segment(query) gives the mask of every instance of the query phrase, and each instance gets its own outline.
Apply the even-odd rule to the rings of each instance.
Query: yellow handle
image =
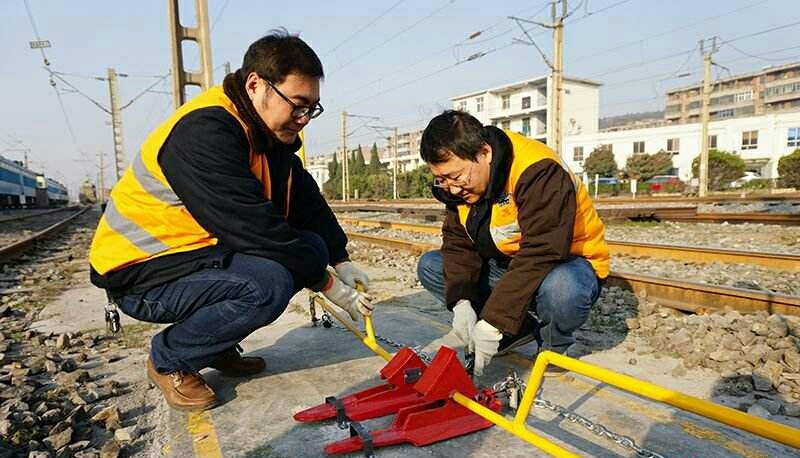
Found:
[[[366,337],[362,339],[362,342],[376,353],[387,361],[391,360],[392,355],[385,351],[377,342],[372,321],[371,315],[365,315],[363,316],[365,324]],[[365,286],[360,282],[356,281],[356,290],[360,292],[365,292]]]

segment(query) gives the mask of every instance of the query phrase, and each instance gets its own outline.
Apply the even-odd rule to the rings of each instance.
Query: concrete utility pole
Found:
[[[98,154],[99,158],[99,171],[98,175],[99,175],[98,179],[100,187],[100,203],[102,204],[106,202],[105,196],[104,173],[105,166],[104,163],[104,154],[105,153],[101,152]]]
[[[345,203],[348,199],[349,185],[348,157],[346,139],[347,135],[346,125],[347,117],[347,112],[343,111],[341,117],[341,122],[342,128],[341,132],[342,148],[342,198]]]
[[[699,197],[705,197],[708,192],[708,158],[709,115],[711,75],[712,55],[718,50],[717,43],[717,37],[712,37],[710,48],[706,51],[705,44],[705,40],[701,40],[699,44],[704,64],[704,75],[702,95],[702,104],[701,121],[702,125],[701,134],[701,151],[699,169],[699,186],[698,193]]]
[[[179,11],[179,0],[167,0],[169,17],[170,42],[172,53],[171,63],[172,63],[171,71],[173,83],[173,97],[175,109],[184,104],[186,100],[185,87],[189,85],[200,86],[204,91],[213,85],[213,70],[211,53],[207,0],[195,0],[197,23],[197,27],[185,27],[181,25]],[[199,47],[201,71],[197,72],[186,72],[184,66],[182,44],[183,40],[195,41]]]
[[[544,23],[511,16],[510,18],[515,20],[528,40],[513,39],[515,42],[530,45],[535,47],[545,62],[551,70],[551,78],[552,93],[548,95],[549,102],[548,117],[548,143],[558,155],[562,155],[563,131],[562,125],[563,111],[563,44],[564,22],[574,11],[568,13],[568,0],[552,0],[551,5],[551,23]],[[534,24],[553,30],[553,42],[554,50],[552,63],[536,43],[526,29],[522,26],[522,22]],[[557,15],[557,5],[561,3],[561,14]]]
[[[123,174],[126,166],[123,146],[122,131],[122,123],[119,96],[118,75],[114,68],[109,68],[107,72],[107,79],[109,83],[113,138],[115,155],[116,177],[118,181]]]
[[[552,78],[554,89],[552,96],[552,104],[553,148],[558,155],[562,156],[562,141],[563,81],[563,33],[564,31],[563,22],[567,14],[567,0],[560,0],[562,7],[561,15],[557,17],[556,14],[557,6],[555,1],[551,5],[551,15],[554,32],[553,38],[554,44],[554,60],[552,70]]]
[[[224,63],[224,73],[227,77],[227,74],[231,73],[231,65],[229,61],[228,61]]]
[[[393,199],[398,199],[397,181],[398,167],[398,128],[394,126],[393,131],[393,152],[394,156],[393,167]]]

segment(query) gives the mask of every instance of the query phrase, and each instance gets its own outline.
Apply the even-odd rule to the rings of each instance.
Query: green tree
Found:
[[[361,145],[358,145],[357,149],[352,150],[351,161],[349,165],[350,169],[349,171],[351,175],[357,175],[361,174],[365,171],[366,167],[365,159],[363,153]]]
[[[726,151],[711,149],[713,150],[709,150],[708,179],[708,188],[712,190],[719,190],[725,188],[734,180],[738,179],[744,174],[745,168],[745,163],[743,159],[737,155]],[[700,156],[696,156],[692,163],[692,173],[694,177],[699,177],[699,168]]]
[[[614,155],[609,145],[598,145],[584,161],[584,170],[591,178],[596,174],[606,177],[609,176],[617,176],[618,170]]]
[[[329,178],[323,185],[322,190],[325,197],[331,200],[341,199],[342,164],[337,161],[337,156],[334,154],[332,161],[328,163],[328,172]]]
[[[370,160],[367,169],[369,174],[376,174],[386,169],[386,166],[380,162],[377,145],[374,142],[370,151]]]
[[[630,178],[634,178],[645,181],[657,175],[666,175],[670,173],[673,168],[672,154],[662,150],[654,154],[635,154],[627,159],[626,163],[625,172],[626,177]]]
[[[406,172],[398,174],[398,194],[400,198],[428,198],[433,197],[431,188],[433,181],[433,177],[428,167],[425,166]]]
[[[780,158],[778,165],[778,171],[780,178],[780,185],[784,187],[789,187],[800,188],[800,147],[791,153]]]

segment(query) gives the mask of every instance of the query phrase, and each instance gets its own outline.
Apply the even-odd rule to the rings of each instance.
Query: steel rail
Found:
[[[800,192],[793,192],[777,194],[756,194],[744,195],[740,192],[736,193],[716,194],[705,197],[669,195],[665,196],[644,195],[636,198],[626,197],[603,196],[592,200],[596,203],[713,203],[719,202],[724,203],[749,203],[770,201],[791,202],[800,202]],[[378,204],[392,205],[403,204],[438,204],[438,200],[431,198],[409,198],[395,200],[367,199],[351,200],[348,204],[357,206],[361,205]]]
[[[70,210],[75,210],[81,208],[78,206],[71,206],[67,207],[62,207],[39,212],[19,216],[15,216],[8,218],[4,218],[0,219],[0,223],[4,223],[18,221],[37,217],[51,214],[63,211]]]
[[[762,266],[776,271],[796,272],[800,271],[800,256],[787,254],[723,249],[717,248],[686,246],[607,240],[608,245],[612,253],[640,257],[649,257],[662,259],[689,260],[693,262],[712,262],[733,263]],[[338,218],[340,222],[357,226],[399,230],[409,232],[441,235],[441,227],[433,225],[350,218]]]
[[[787,225],[796,226],[800,225],[800,214],[755,212],[743,213],[724,212],[710,213],[697,213],[697,206],[663,207],[630,207],[619,206],[615,207],[598,207],[597,212],[604,221],[621,220],[644,220],[667,221],[701,223],[721,223],[725,222],[735,224],[747,223],[756,224]],[[367,205],[337,204],[330,205],[333,212],[358,212],[356,211],[395,213],[407,216],[423,218],[428,221],[443,221],[447,212],[442,208],[437,208],[417,206],[403,206],[371,203]]]
[[[69,223],[90,209],[87,205],[74,214],[26,238],[0,248],[0,262],[6,262],[20,255],[34,246],[37,242],[46,238],[57,232]]]
[[[676,309],[698,313],[703,313],[728,307],[745,312],[765,311],[769,313],[777,313],[800,316],[800,296],[793,296],[728,287],[621,272],[611,272],[607,280],[608,284],[628,290],[666,306]],[[349,232],[348,237],[352,240],[358,240],[408,251],[419,254],[438,248],[436,245]]]

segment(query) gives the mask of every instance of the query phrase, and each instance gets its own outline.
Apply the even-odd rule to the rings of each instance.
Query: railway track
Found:
[[[0,263],[6,262],[17,257],[23,253],[34,247],[37,242],[43,240],[48,237],[58,233],[62,228],[87,211],[91,207],[87,206],[85,207],[71,207],[72,210],[76,210],[74,213],[61,220],[42,229],[25,238],[15,241],[4,246],[0,247]],[[41,216],[41,213],[32,216]],[[49,214],[55,212],[47,212]]]
[[[731,250],[714,248],[656,244],[607,240],[611,253],[631,256],[681,260],[691,260],[695,262],[710,262],[733,263],[764,266],[774,270],[790,272],[800,272],[800,256],[786,254]],[[440,234],[442,229],[438,226],[421,224],[347,218],[339,218],[340,222],[356,226],[381,228],[428,234]]]
[[[0,224],[24,220],[52,214],[61,212],[66,211],[74,211],[79,209],[79,206],[71,206],[67,207],[62,207],[53,209],[36,211],[36,212],[19,215],[12,216],[8,217],[4,216],[0,216]]]
[[[597,208],[598,213],[604,221],[634,220],[639,221],[667,221],[705,223],[721,223],[725,222],[735,224],[745,223],[758,224],[800,226],[800,214],[754,212],[744,213],[697,213],[697,206],[676,206],[672,207],[619,207]],[[373,212],[396,213],[404,216],[420,218],[426,221],[443,221],[446,213],[443,207],[382,205],[374,204],[365,205],[335,204],[330,207],[335,212],[339,213],[356,212]]]
[[[641,196],[636,198],[628,197],[616,197],[610,196],[593,199],[595,203],[611,204],[652,203],[704,203],[735,203],[740,204],[762,202],[800,202],[800,192],[791,192],[793,193],[748,195],[734,194],[717,194],[705,197],[677,196]],[[401,199],[397,201],[383,200],[351,200],[350,204],[357,205],[384,204],[388,205],[407,204],[439,204],[434,198],[415,198],[413,199]]]
[[[800,316],[800,297],[692,282],[642,275],[626,272],[611,272],[608,279],[608,284],[632,291],[640,296],[644,296],[663,305],[680,310],[698,313],[724,309],[729,307],[742,312],[751,312],[762,311]],[[403,250],[420,254],[440,247],[430,244],[350,232],[346,233],[350,239]]]

